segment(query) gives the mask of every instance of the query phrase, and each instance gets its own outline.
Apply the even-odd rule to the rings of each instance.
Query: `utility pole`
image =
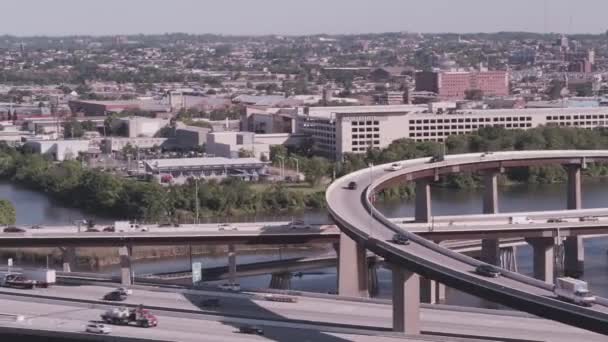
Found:
[[[299,171],[299,160],[297,158],[293,157],[290,158],[295,161],[296,165],[297,180],[299,181],[300,180]]]
[[[198,186],[198,178],[195,178],[195,190],[196,208],[196,218],[195,223],[198,224],[199,222],[199,205]]]

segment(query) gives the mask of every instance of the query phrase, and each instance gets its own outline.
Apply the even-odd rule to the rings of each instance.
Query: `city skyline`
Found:
[[[286,4],[277,0],[267,0],[262,3],[234,0],[219,3],[206,1],[178,0],[164,6],[156,6],[140,1],[126,1],[110,0],[85,4],[71,0],[59,0],[49,3],[32,0],[4,4],[5,13],[11,13],[0,22],[0,33],[21,36],[44,35],[50,36],[81,35],[150,34],[173,32],[198,34],[255,35],[278,34],[288,35],[327,34],[352,34],[409,31],[434,33],[443,32],[465,33],[511,31],[520,31],[546,33],[599,33],[607,31],[601,14],[608,10],[608,4],[599,0],[584,0],[576,2],[569,0],[541,0],[532,2],[521,0],[497,3],[480,0],[462,0],[456,5],[446,0],[431,0],[423,3],[397,0],[383,0],[375,2],[337,0],[327,3],[317,0]]]

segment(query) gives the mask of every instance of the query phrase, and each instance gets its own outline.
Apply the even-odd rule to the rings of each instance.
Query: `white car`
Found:
[[[292,221],[289,225],[289,228],[294,229],[310,229],[311,227],[311,225],[307,224],[303,221],[299,220],[294,220],[296,221]]]
[[[234,284],[224,283],[226,284],[222,284],[218,285],[218,288],[222,290],[229,291],[233,291],[237,292],[241,290],[240,285],[241,284]]]
[[[128,288],[122,287],[118,288],[114,291],[117,291],[121,293],[123,293],[127,295],[131,295],[133,294],[133,290]]]
[[[389,171],[397,171],[402,169],[403,167],[404,166],[400,163],[394,163],[389,167]]]
[[[221,231],[227,230],[231,230],[235,231],[238,230],[237,227],[231,225],[231,224],[228,223],[218,224],[218,230]]]
[[[92,323],[86,325],[85,331],[90,333],[101,334],[110,334],[112,330],[111,327],[104,324]]]

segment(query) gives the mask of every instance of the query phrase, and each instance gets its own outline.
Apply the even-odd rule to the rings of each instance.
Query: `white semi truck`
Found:
[[[557,278],[554,290],[555,295],[559,298],[573,303],[578,305],[587,306],[592,306],[595,302],[596,298],[591,293],[588,288],[588,284],[584,281],[578,279],[567,277],[563,277],[561,278]]]
[[[37,287],[42,287],[46,288],[56,283],[56,271],[53,269],[33,269],[31,270],[22,270],[22,274],[25,278],[33,281]]]

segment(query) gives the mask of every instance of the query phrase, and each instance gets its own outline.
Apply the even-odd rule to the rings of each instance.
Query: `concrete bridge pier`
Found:
[[[431,205],[430,178],[423,178],[415,181],[415,221],[423,223],[430,222],[432,217]]]
[[[369,295],[370,297],[374,297],[378,295],[379,291],[378,270],[378,264],[374,261],[368,263],[368,277]]]
[[[489,170],[484,172],[483,177],[484,188],[483,197],[483,214],[498,214],[498,178],[499,170]],[[481,260],[489,264],[500,266],[500,245],[498,239],[482,239],[481,254]]]
[[[231,244],[228,247],[228,267],[229,275],[228,279],[230,284],[237,284],[237,279],[236,258],[236,250],[235,245]]]
[[[575,236],[567,237],[564,241],[564,274],[567,276],[578,278],[582,276],[584,272],[584,246],[582,238]]]
[[[567,237],[564,242],[564,272],[566,276],[579,277],[583,275],[584,271],[584,246],[582,238],[577,236],[573,236],[571,237]],[[585,166],[583,161],[581,164],[575,164],[567,165],[566,167],[568,178],[567,201],[567,209],[570,210],[582,209],[581,171]]]
[[[340,296],[357,297],[369,297],[369,281],[367,259],[365,247],[359,245],[353,240],[345,234],[341,232],[338,256],[338,293]]]
[[[402,332],[406,334],[416,335],[420,334],[420,277],[415,273],[406,270],[397,265],[392,265],[393,307],[393,330],[397,332]]]
[[[280,273],[273,273],[271,277],[270,286],[268,286],[272,289],[286,290],[291,289],[291,285],[292,273],[290,272],[282,272]]]
[[[493,265],[497,266],[501,266],[500,247],[499,239],[482,239],[481,244],[481,252],[480,259],[484,262]]]
[[[533,272],[535,278],[546,282],[552,284],[554,281],[555,249],[555,239],[551,237],[544,238],[529,238],[525,240],[532,246],[533,252]]]
[[[133,281],[134,277],[131,262],[132,250],[132,246],[128,245],[126,246],[119,247],[119,251],[121,270],[121,284],[124,286],[129,286],[133,285]]]
[[[514,245],[510,247],[500,248],[500,267],[513,272],[518,272],[517,257],[517,249]]]
[[[62,266],[63,272],[70,272],[75,268],[76,264],[76,254],[75,247],[60,247],[60,249],[62,253]]]
[[[446,298],[446,289],[445,285],[433,280],[422,277],[420,277],[420,301],[423,303],[434,304],[441,303],[445,302]]]

